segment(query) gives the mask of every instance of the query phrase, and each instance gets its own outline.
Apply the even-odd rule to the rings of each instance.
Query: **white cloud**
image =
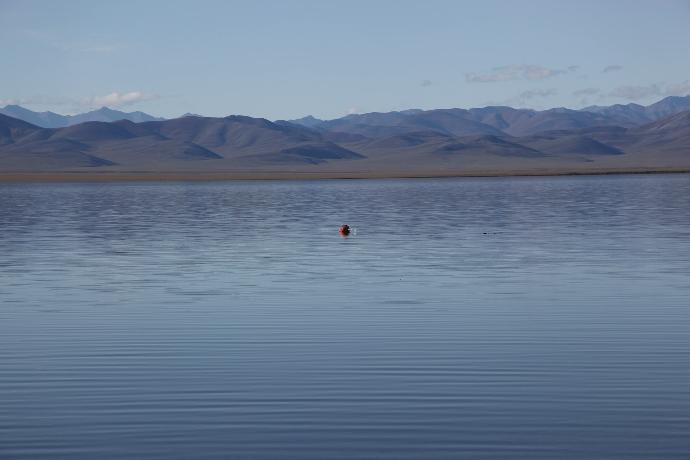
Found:
[[[521,65],[510,65],[493,68],[492,71],[484,73],[469,73],[465,75],[467,83],[485,83],[500,82],[525,79],[526,80],[541,80],[552,77],[577,71],[579,67],[574,65],[564,69],[554,69],[536,65]]]
[[[137,91],[122,93],[114,92],[101,96],[97,96],[85,99],[82,101],[81,105],[91,107],[123,107],[158,98],[154,95],[150,95]]]

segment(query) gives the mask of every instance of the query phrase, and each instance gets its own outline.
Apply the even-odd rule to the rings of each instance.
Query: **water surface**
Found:
[[[375,459],[687,459],[690,441],[690,175],[647,175],[639,176],[353,181],[0,185],[0,458],[15,459]],[[336,229],[344,222],[355,228],[354,235],[342,239]]]

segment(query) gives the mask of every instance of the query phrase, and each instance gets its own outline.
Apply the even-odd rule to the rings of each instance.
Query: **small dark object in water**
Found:
[[[343,225],[341,225],[339,229],[339,233],[344,236],[346,236],[350,234],[350,229],[349,225],[345,224]]]

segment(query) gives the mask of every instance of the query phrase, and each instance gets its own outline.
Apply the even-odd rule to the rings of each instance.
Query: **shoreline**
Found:
[[[388,179],[472,178],[491,177],[539,177],[656,174],[690,174],[690,168],[685,168],[621,168],[582,170],[539,170],[513,171],[487,170],[465,171],[387,172],[348,172],[326,171],[313,172],[299,171],[251,171],[205,172],[160,172],[140,171],[104,172],[82,171],[36,172],[0,172],[0,183],[100,182],[183,182],[287,180],[349,180]]]

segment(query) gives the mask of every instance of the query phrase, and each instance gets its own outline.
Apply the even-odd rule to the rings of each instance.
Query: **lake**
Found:
[[[0,458],[5,459],[586,459],[687,459],[690,447],[690,175],[581,176],[580,177],[174,183],[0,184]],[[343,222],[355,229],[348,238],[337,233]]]

